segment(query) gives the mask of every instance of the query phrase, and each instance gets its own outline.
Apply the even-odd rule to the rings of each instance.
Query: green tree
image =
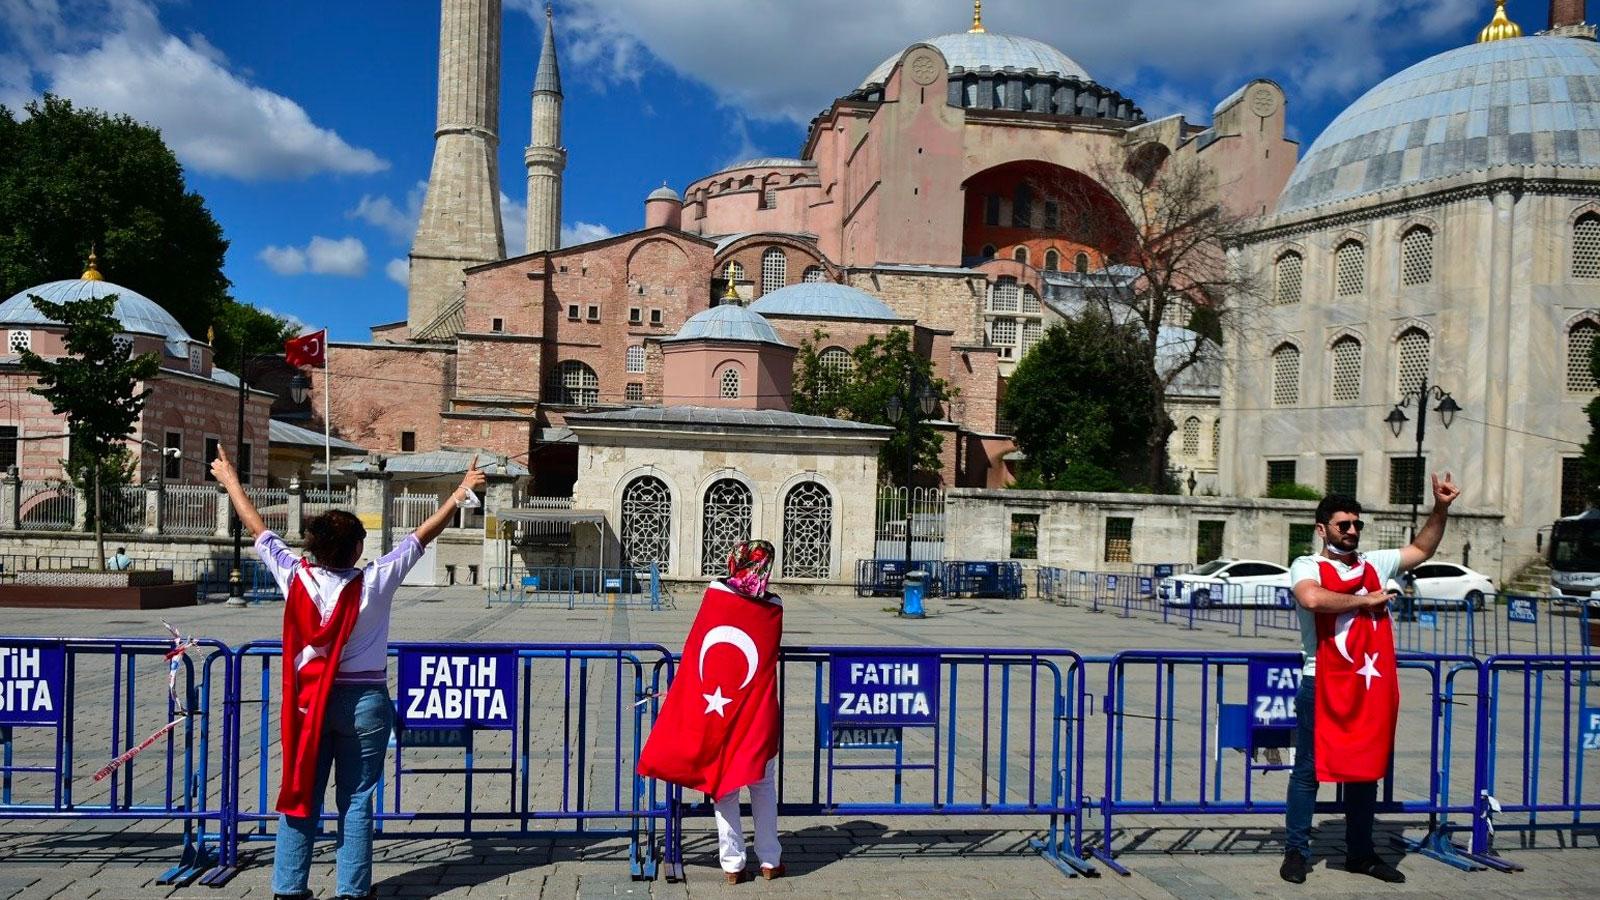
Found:
[[[941,408],[953,397],[946,381],[933,377],[931,361],[914,351],[909,331],[895,327],[884,337],[873,336],[852,351],[850,372],[844,374],[821,365],[819,348],[828,334],[818,329],[809,340],[803,341],[797,354],[792,406],[795,412],[895,427],[895,433],[880,451],[880,472],[885,481],[903,482],[907,442],[911,444],[917,471],[938,471],[943,442],[939,434],[918,411],[911,424],[904,415],[898,424],[889,422],[887,411],[891,397],[899,397],[903,409],[915,406],[911,385],[926,384]]]
[[[1038,482],[1058,490],[1118,491],[1148,485],[1146,442],[1164,416],[1153,373],[1146,363],[1144,338],[1138,323],[1117,324],[1101,310],[1091,307],[1078,316],[1054,325],[1018,364],[1008,382],[1001,413],[1010,423],[1027,460],[1025,469],[1035,473]]]
[[[96,534],[96,557],[103,568],[105,557],[99,497],[127,482],[132,466],[127,444],[151,391],[145,384],[159,372],[159,357],[148,353],[134,357],[116,340],[122,326],[114,314],[115,294],[98,299],[90,298],[60,304],[33,297],[33,303],[46,317],[65,326],[65,355],[48,361],[26,349],[21,356],[23,369],[36,376],[40,384],[29,391],[48,400],[56,414],[65,416],[70,440],[66,471],[79,482],[80,496],[89,498],[88,517]]]
[[[1583,447],[1579,465],[1584,501],[1591,507],[1600,506],[1600,396],[1590,401],[1585,410],[1590,426],[1590,435]],[[1589,364],[1594,378],[1600,382],[1600,340],[1591,345]]]
[[[27,105],[23,117],[0,104],[0,218],[0,299],[45,282],[78,276],[92,247],[97,252],[101,269],[112,280],[161,304],[192,336],[203,336],[211,325],[218,325],[218,359],[237,359],[237,347],[226,344],[237,331],[230,327],[244,323],[251,352],[282,351],[275,338],[284,328],[281,320],[230,299],[223,267],[228,241],[200,195],[188,189],[181,166],[156,129],[129,118],[76,107],[67,100],[48,95]]]

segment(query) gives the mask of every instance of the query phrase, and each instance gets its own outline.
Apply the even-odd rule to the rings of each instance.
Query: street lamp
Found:
[[[905,417],[905,502],[903,579],[908,578],[912,565],[912,529],[913,525],[912,484],[914,473],[914,432],[919,412],[922,419],[929,418],[937,407],[938,395],[919,372],[914,372],[907,386],[907,395],[904,399],[898,394],[892,396],[886,401],[885,413],[891,424],[897,425]],[[906,615],[904,592],[902,592],[902,615]]]
[[[311,385],[310,381],[305,375],[296,373],[289,382],[291,398],[296,405],[305,402]]]
[[[1415,449],[1415,469],[1418,482],[1411,501],[1411,538],[1415,538],[1417,531],[1417,521],[1422,492],[1423,467],[1423,453],[1429,398],[1439,401],[1432,411],[1438,413],[1445,428],[1450,428],[1457,413],[1463,411],[1449,392],[1436,385],[1430,385],[1425,374],[1416,388],[1406,392],[1399,402],[1395,404],[1384,420],[1395,437],[1399,437],[1410,418],[1404,409],[1414,401],[1416,406]]]

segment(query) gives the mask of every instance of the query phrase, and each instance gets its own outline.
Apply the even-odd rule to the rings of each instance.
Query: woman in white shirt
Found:
[[[285,806],[293,768],[286,759],[279,809],[292,808],[304,815],[281,812],[276,836],[273,889],[278,900],[307,900],[311,854],[330,770],[334,774],[339,820],[337,848],[337,899],[371,897],[371,846],[373,795],[381,775],[394,716],[386,678],[389,619],[394,594],[427,545],[449,524],[461,499],[482,488],[486,480],[473,458],[461,483],[432,516],[388,554],[358,569],[366,535],[360,520],[345,510],[332,510],[310,520],[305,526],[305,559],[296,557],[279,536],[267,529],[222,449],[210,467],[215,478],[227,491],[242,524],[254,535],[256,551],[289,601],[285,611],[286,639],[297,603],[308,601],[316,606],[300,610],[337,631],[338,651],[331,682],[311,706],[322,714],[320,723],[307,723],[314,733],[300,739],[315,752],[304,760],[304,783],[296,785],[298,802]],[[313,662],[326,645],[306,647]]]

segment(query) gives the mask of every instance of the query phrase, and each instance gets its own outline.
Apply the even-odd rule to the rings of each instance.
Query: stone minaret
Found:
[[[413,337],[459,295],[464,284],[463,267],[504,259],[505,244],[500,215],[497,151],[502,22],[502,0],[442,0],[436,142],[426,196],[410,255],[408,322]]]
[[[547,18],[540,58],[532,94],[532,135],[524,156],[527,169],[527,224],[525,253],[533,253],[559,249],[562,199],[562,176],[566,163],[566,151],[561,146],[561,123],[563,99],[553,26],[553,9],[546,5]]]

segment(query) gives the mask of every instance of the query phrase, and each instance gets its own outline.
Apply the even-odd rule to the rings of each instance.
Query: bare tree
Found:
[[[1146,448],[1146,473],[1152,486],[1168,484],[1166,443],[1176,427],[1165,411],[1168,392],[1191,369],[1222,364],[1216,343],[1243,324],[1259,293],[1254,274],[1243,270],[1229,256],[1248,230],[1248,218],[1228,210],[1213,171],[1190,156],[1173,157],[1163,144],[1147,143],[1128,146],[1095,162],[1085,177],[1075,173],[1052,186],[1068,212],[1062,224],[1075,232],[1074,238],[1098,250],[1106,271],[1089,280],[1083,297],[1119,322],[1135,324],[1145,337],[1145,362],[1151,372],[1157,423]],[[1163,342],[1162,325],[1177,325],[1200,333],[1202,338]]]

